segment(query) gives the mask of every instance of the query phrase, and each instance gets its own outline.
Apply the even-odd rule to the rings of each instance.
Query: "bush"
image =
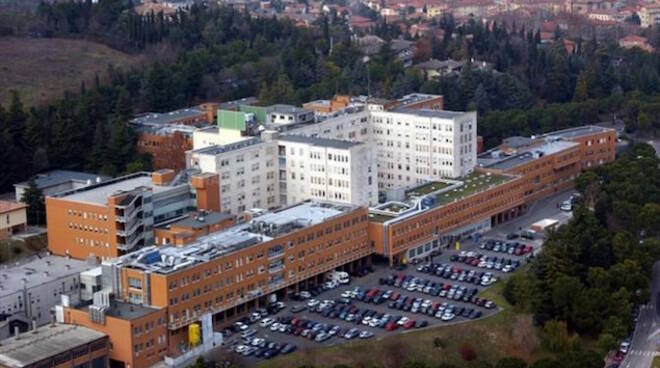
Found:
[[[525,368],[527,367],[527,363],[523,360],[519,358],[511,357],[507,357],[500,360],[499,360],[495,367],[496,368]]]
[[[442,338],[438,337],[436,337],[433,339],[433,343],[434,347],[443,349],[446,347],[446,343],[445,342]]]
[[[472,346],[468,343],[463,343],[459,348],[459,352],[461,356],[462,359],[466,361],[472,361],[476,359],[477,355]]]

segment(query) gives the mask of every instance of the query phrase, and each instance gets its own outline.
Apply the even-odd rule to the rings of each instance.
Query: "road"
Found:
[[[660,261],[654,264],[651,291],[651,296],[649,304],[641,306],[639,315],[631,343],[631,349],[619,367],[626,368],[645,368],[650,367],[654,356],[659,355],[656,351],[656,342],[660,337],[660,320],[658,304],[660,301]]]

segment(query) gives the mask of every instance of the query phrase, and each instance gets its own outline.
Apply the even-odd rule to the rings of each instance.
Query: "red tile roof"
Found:
[[[27,207],[27,205],[23,203],[12,201],[10,201],[0,200],[0,213],[5,213],[15,211]]]

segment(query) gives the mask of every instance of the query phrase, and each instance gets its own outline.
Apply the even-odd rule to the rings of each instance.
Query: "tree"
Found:
[[[572,346],[572,339],[568,332],[566,323],[562,321],[550,320],[545,323],[543,330],[544,343],[549,350],[558,354],[563,354],[568,352]]]
[[[587,100],[589,96],[589,88],[586,74],[582,71],[578,77],[575,87],[575,90],[573,94],[573,101],[579,102]]]
[[[527,367],[527,363],[523,360],[519,358],[513,357],[507,357],[499,360],[495,366],[495,368],[525,368]]]
[[[607,354],[610,351],[616,348],[618,343],[617,339],[615,337],[608,333],[601,333],[598,338],[597,344],[603,354]]]
[[[23,192],[21,198],[21,202],[25,203],[28,206],[27,211],[27,215],[28,223],[36,225],[40,225],[44,224],[46,220],[45,213],[45,205],[43,193],[37,186],[35,178],[31,178],[28,182],[28,187]]]

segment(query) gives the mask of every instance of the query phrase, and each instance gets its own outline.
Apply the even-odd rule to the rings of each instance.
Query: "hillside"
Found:
[[[82,81],[92,82],[96,73],[103,77],[107,71],[109,65],[118,68],[129,66],[140,62],[141,58],[123,53],[100,44],[83,40],[59,39],[43,39],[8,37],[2,37],[0,41],[0,104],[6,104],[11,89],[19,91],[21,98],[26,106],[42,104],[54,98],[61,97],[65,90],[78,91]]]

